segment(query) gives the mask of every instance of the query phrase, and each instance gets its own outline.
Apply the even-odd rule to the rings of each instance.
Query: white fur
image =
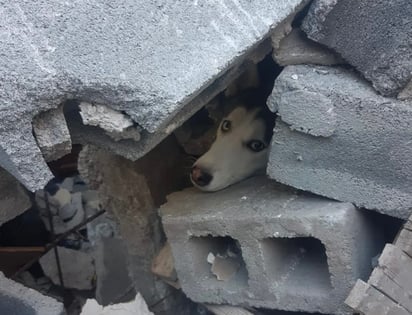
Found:
[[[209,150],[196,161],[194,165],[211,174],[213,178],[209,184],[205,186],[199,186],[192,180],[192,182],[195,186],[204,191],[217,191],[253,175],[264,171],[267,164],[268,156],[268,148],[264,138],[266,127],[265,122],[261,119],[255,117],[258,109],[248,111],[243,107],[238,107],[229,114],[224,120],[231,120],[231,129],[227,132],[222,132],[220,124],[216,139]],[[248,148],[246,144],[252,140],[259,140],[266,144],[266,148],[259,152],[255,152]]]

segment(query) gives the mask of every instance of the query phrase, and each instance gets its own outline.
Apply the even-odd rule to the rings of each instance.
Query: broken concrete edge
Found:
[[[0,271],[0,295],[1,299],[0,306],[0,314],[22,314],[45,315],[65,315],[66,313],[63,304],[48,296],[46,296],[33,289],[24,286],[7,278]]]

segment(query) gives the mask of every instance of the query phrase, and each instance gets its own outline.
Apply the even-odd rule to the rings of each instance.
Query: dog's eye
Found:
[[[251,149],[251,150],[255,152],[259,152],[263,150],[266,147],[264,143],[258,140],[252,140],[247,143],[247,147]]]
[[[227,120],[225,120],[222,122],[221,129],[224,133],[225,132],[229,131],[231,127],[231,121]]]

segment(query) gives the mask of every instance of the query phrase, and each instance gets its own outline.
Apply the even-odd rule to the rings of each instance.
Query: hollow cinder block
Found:
[[[366,278],[371,270],[370,259],[378,252],[381,245],[379,230],[364,219],[364,214],[356,209],[352,204],[334,201],[292,189],[262,177],[256,177],[215,193],[205,193],[192,188],[171,194],[166,204],[161,207],[161,212],[164,229],[172,248],[177,273],[184,292],[193,300],[206,303],[242,305],[296,311],[317,312],[331,314],[348,314],[349,310],[343,302],[357,278]],[[212,271],[210,261],[211,252],[215,257],[227,253],[235,261],[236,271],[227,281],[219,281]]]

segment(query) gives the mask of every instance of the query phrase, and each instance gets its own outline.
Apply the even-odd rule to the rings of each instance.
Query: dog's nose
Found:
[[[213,176],[207,172],[203,170],[199,167],[197,166],[192,167],[191,176],[192,179],[197,185],[202,187],[208,185],[211,181],[213,178]]]

